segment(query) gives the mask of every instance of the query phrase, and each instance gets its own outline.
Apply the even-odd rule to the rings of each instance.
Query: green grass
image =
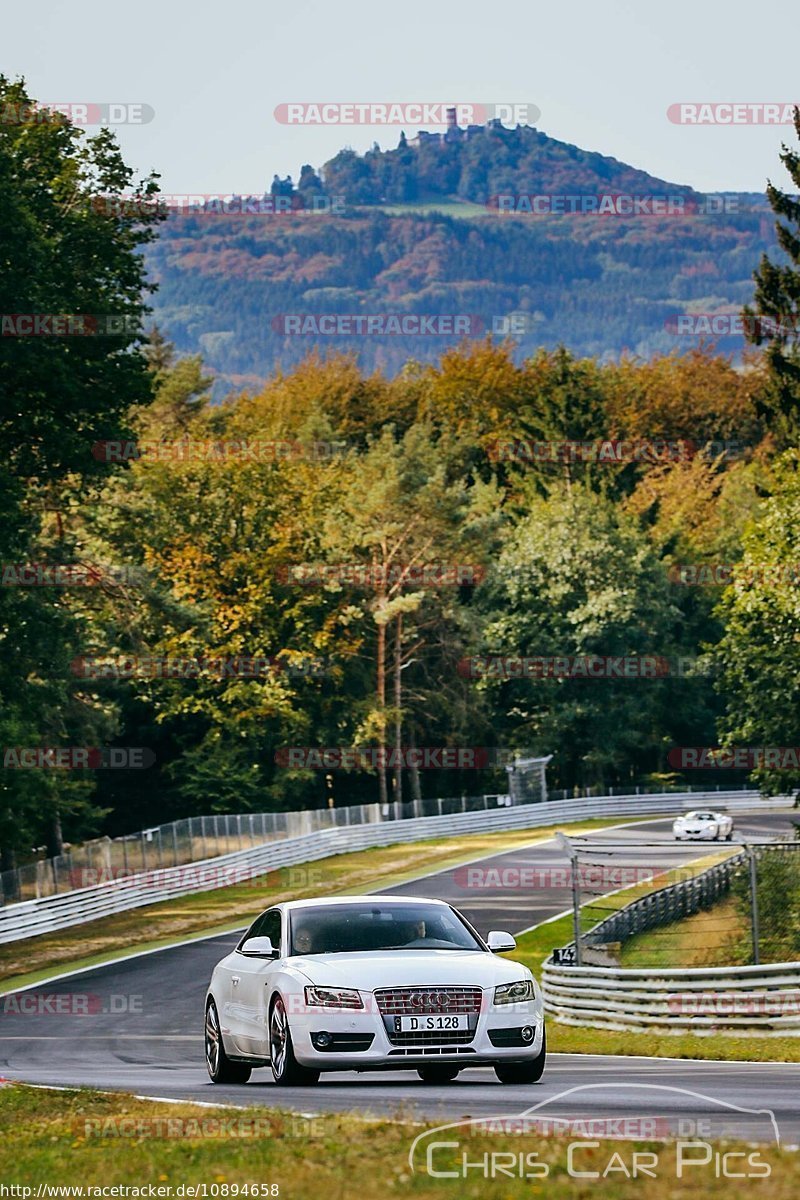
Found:
[[[750,962],[749,927],[734,898],[729,895],[709,909],[656,929],[636,935],[622,945],[620,959],[622,966],[631,968],[676,967],[708,967],[746,964]]]
[[[117,914],[57,932],[0,945],[0,983],[5,991],[37,982],[59,972],[102,964],[126,953],[159,948],[183,940],[241,929],[273,902],[317,895],[342,894],[395,885],[427,873],[440,871],[477,858],[546,840],[555,827],[476,834],[397,845],[335,856],[299,866],[278,869],[242,884],[203,892]],[[619,823],[619,817],[581,822],[564,828],[576,833]]]
[[[207,1196],[241,1196],[243,1185],[264,1185],[285,1200],[384,1200],[389,1197],[516,1200],[541,1195],[553,1200],[595,1195],[606,1200],[679,1200],[699,1195],[729,1200],[766,1193],[771,1200],[793,1200],[800,1190],[799,1155],[764,1144],[758,1151],[758,1161],[769,1165],[768,1179],[728,1179],[715,1170],[713,1158],[708,1167],[691,1169],[677,1179],[675,1144],[608,1141],[577,1152],[574,1170],[602,1171],[616,1153],[617,1170],[593,1181],[577,1180],[567,1173],[567,1139],[528,1131],[520,1135],[467,1128],[448,1130],[444,1137],[461,1142],[454,1152],[439,1150],[433,1168],[453,1170],[464,1151],[470,1163],[482,1163],[488,1154],[530,1155],[548,1168],[546,1178],[520,1178],[518,1171],[488,1179],[473,1169],[465,1178],[435,1178],[426,1172],[424,1151],[408,1166],[413,1139],[438,1123],[416,1124],[399,1113],[395,1119],[366,1120],[352,1113],[310,1118],[266,1108],[231,1109],[202,1107],[183,1103],[156,1104],[120,1094],[107,1095],[86,1090],[52,1091],[15,1085],[0,1089],[0,1179],[6,1185],[36,1189],[41,1183],[57,1186],[163,1188],[162,1196],[178,1197],[177,1188],[206,1185]],[[656,1178],[624,1178],[618,1162],[631,1163],[634,1149],[657,1154]],[[746,1160],[734,1160],[739,1171]]]
[[[497,214],[484,206],[470,202],[452,201],[436,201],[424,202],[401,203],[377,206],[369,206],[371,210],[377,210],[388,214],[401,216],[411,214],[425,215],[429,213],[439,214],[459,218],[492,217],[496,218]]]

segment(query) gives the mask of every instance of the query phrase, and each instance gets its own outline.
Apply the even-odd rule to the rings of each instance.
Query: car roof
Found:
[[[378,902],[382,905],[406,905],[413,903],[450,907],[446,902],[436,899],[426,897],[373,894],[362,894],[358,895],[311,898],[284,902],[275,906],[285,911],[319,906],[334,907],[355,903]]]

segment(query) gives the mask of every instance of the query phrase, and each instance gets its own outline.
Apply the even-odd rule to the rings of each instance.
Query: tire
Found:
[[[212,1082],[216,1084],[246,1084],[250,1078],[252,1068],[245,1064],[234,1062],[229,1059],[224,1049],[217,1010],[213,999],[209,999],[206,1010],[204,1042],[207,1070]]]
[[[494,1067],[497,1078],[500,1082],[506,1084],[533,1084],[539,1082],[544,1071],[546,1058],[546,1031],[543,1029],[542,1047],[536,1058],[526,1063],[513,1063],[498,1065]]]
[[[731,827],[731,829],[726,836],[726,841],[731,842],[732,840],[733,834],[733,830]]]
[[[459,1073],[459,1067],[442,1064],[418,1067],[417,1072],[423,1083],[434,1085],[443,1085],[455,1080]]]
[[[275,1083],[282,1086],[306,1086],[316,1084],[319,1079],[320,1071],[302,1067],[295,1059],[288,1019],[282,996],[278,995],[273,999],[270,1009],[269,1029],[270,1035],[270,1063]]]

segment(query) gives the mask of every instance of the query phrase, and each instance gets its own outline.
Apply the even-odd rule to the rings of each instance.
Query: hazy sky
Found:
[[[319,166],[345,144],[363,151],[375,141],[394,147],[400,128],[280,125],[272,115],[277,104],[297,101],[528,102],[542,110],[538,127],[553,137],[624,160],[657,176],[702,190],[762,190],[767,176],[785,181],[777,156],[781,141],[795,139],[789,125],[686,126],[669,122],[666,109],[677,102],[794,102],[799,95],[797,58],[799,10],[776,0],[674,0],[664,5],[653,0],[461,1],[413,0],[398,4],[377,0],[250,0],[139,0],[127,6],[102,0],[39,0],[27,7],[0,0],[0,72],[26,76],[32,94],[43,102],[142,102],[156,110],[151,123],[118,129],[126,158],[135,168],[160,170],[164,192],[259,192],[277,172],[297,176],[302,162]]]

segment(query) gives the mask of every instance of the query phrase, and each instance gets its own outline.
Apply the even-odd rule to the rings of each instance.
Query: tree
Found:
[[[666,573],[635,520],[620,513],[618,507],[580,485],[564,485],[547,499],[530,495],[527,514],[509,532],[486,597],[481,654],[500,657],[660,656],[668,660],[679,647],[677,624],[679,613],[671,601]],[[503,679],[502,673],[482,677],[475,687],[488,692],[498,717],[499,732],[516,748],[554,756],[553,775],[564,785],[605,784],[638,777],[637,772],[660,769],[669,742],[670,712],[677,698],[672,680],[655,678],[629,679],[536,677]]]
[[[94,442],[121,437],[129,410],[150,398],[150,376],[141,349],[148,288],[140,250],[151,238],[159,214],[149,201],[158,188],[154,175],[137,182],[108,130],[88,139],[62,116],[38,111],[24,84],[0,76],[0,309],[4,325],[0,351],[0,563],[67,562],[80,548],[72,540],[67,509],[84,500],[92,482],[110,470],[91,455]],[[99,731],[110,729],[108,709],[83,702],[67,665],[84,635],[80,606],[56,589],[0,587],[0,745],[5,747],[95,743]],[[58,850],[64,816],[78,833],[102,814],[87,801],[93,785],[66,772],[4,770],[0,787],[0,836],[4,865],[43,837]],[[23,336],[8,314],[38,317],[43,336]],[[132,191],[136,199],[126,209],[108,198]],[[60,327],[68,334],[54,332],[51,317],[74,318]]]
[[[800,199],[768,182],[767,196],[777,219],[776,228],[779,245],[787,259],[782,263],[774,263],[765,253],[754,276],[756,287],[754,305],[744,307],[746,337],[757,346],[764,344],[769,377],[758,399],[760,413],[767,418],[785,445],[797,443],[800,427]],[[800,187],[800,154],[783,143],[780,159],[797,191]],[[794,128],[800,139],[800,109],[794,108]]]
[[[763,502],[761,510],[744,535],[742,558],[720,603],[720,614],[725,623],[725,631],[716,652],[722,671],[720,683],[728,710],[719,725],[722,744],[755,747],[797,747],[800,706],[800,543],[800,451],[787,452],[775,465],[775,485],[771,496]],[[767,792],[778,793],[800,786],[800,770],[762,767],[753,772],[754,781]]]
[[[392,426],[386,426],[363,455],[352,459],[339,496],[327,512],[325,541],[333,561],[361,563],[375,575],[374,591],[366,602],[357,601],[354,607],[370,614],[375,628],[375,676],[374,703],[367,709],[358,731],[359,740],[387,745],[391,729],[396,751],[401,750],[403,724],[414,726],[404,705],[403,675],[425,648],[433,625],[441,626],[441,612],[452,607],[448,597],[453,585],[442,587],[433,579],[415,579],[411,573],[418,567],[480,563],[485,557],[487,537],[497,519],[498,495],[492,486],[469,488],[463,477],[450,475],[458,456],[433,439],[432,428],[421,421],[398,439]],[[380,803],[388,802],[387,772],[378,770]],[[394,800],[402,800],[402,774],[399,766],[395,772]],[[394,628],[394,654],[391,666],[389,629]],[[389,676],[392,680],[391,704],[389,700]]]

